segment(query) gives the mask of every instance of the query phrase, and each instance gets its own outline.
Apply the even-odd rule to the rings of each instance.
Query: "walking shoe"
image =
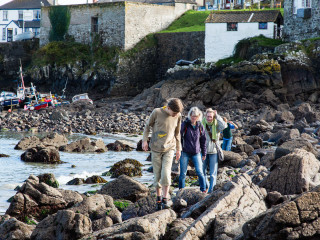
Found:
[[[156,203],[156,210],[158,211],[162,210],[163,206],[162,205],[162,198],[161,200],[162,197],[161,196],[157,196]]]
[[[157,201],[156,204],[156,210],[159,211],[163,209],[162,202],[161,201]]]
[[[167,209],[171,208],[172,204],[172,201],[168,201],[167,198],[163,198],[162,201],[162,207],[163,209]]]

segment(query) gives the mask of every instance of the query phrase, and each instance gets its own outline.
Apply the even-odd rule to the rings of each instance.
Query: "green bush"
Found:
[[[49,17],[51,25],[51,29],[49,35],[49,41],[60,41],[64,40],[69,28],[71,16],[70,10],[68,6],[51,6],[49,10]]]

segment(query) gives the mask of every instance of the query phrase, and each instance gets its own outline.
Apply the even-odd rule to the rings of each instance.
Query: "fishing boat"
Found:
[[[2,91],[0,95],[0,105],[4,107],[12,107],[19,106],[19,99],[15,93],[6,91]]]
[[[93,104],[93,101],[89,98],[87,93],[82,93],[84,94],[79,94],[74,96],[72,99],[72,103],[79,102],[87,102],[91,104]]]
[[[43,108],[47,108],[48,107],[48,103],[46,102],[40,102],[40,103],[33,105],[34,110],[38,110]]]

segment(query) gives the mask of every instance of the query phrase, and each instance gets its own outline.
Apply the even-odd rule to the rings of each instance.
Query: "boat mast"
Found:
[[[23,77],[22,71],[22,67],[21,58],[20,61],[20,74],[21,82],[23,90],[23,95],[25,92],[25,87]]]

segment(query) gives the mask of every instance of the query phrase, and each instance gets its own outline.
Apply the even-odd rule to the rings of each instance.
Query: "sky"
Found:
[[[58,4],[62,5],[77,4],[83,4],[87,2],[87,0],[57,0]],[[12,0],[0,0],[0,6],[5,4],[11,1],[14,1]],[[89,0],[89,3],[92,3],[92,0]]]

